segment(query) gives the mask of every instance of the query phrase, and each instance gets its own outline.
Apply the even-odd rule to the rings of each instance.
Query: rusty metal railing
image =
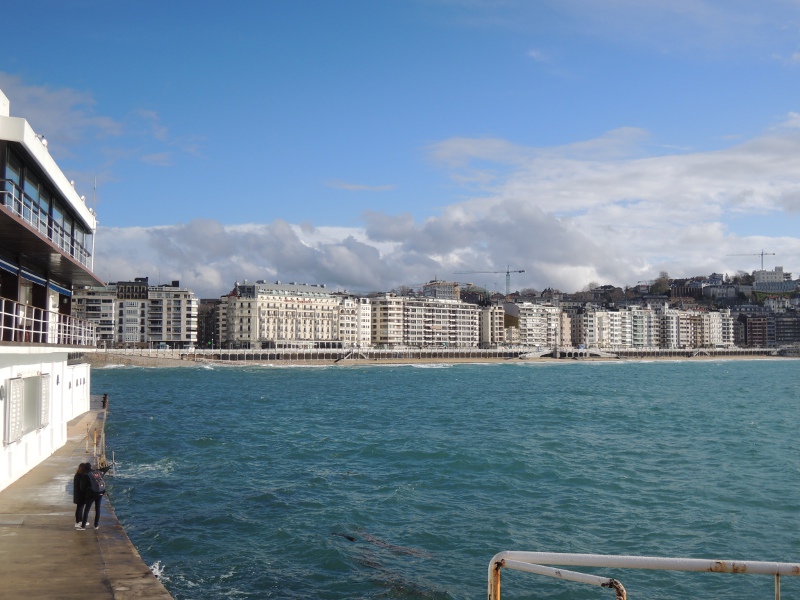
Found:
[[[774,575],[775,581],[775,600],[780,600],[780,576],[800,576],[800,563],[795,563],[656,557],[536,552],[507,551],[496,554],[491,560],[488,572],[488,600],[500,600],[501,580],[501,568],[512,569],[613,589],[617,600],[626,600],[626,591],[623,585],[615,579],[587,574],[548,566],[553,565],[624,569],[640,569],[701,572]]]

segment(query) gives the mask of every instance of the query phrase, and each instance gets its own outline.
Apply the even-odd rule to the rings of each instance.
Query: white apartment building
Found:
[[[660,345],[660,317],[657,311],[649,307],[630,307],[629,310],[631,335],[630,342],[632,348],[658,348]]]
[[[630,347],[631,331],[631,325],[628,313],[622,311],[588,310],[580,315],[583,325],[582,343],[588,348],[610,349],[620,347]]]
[[[729,308],[725,310],[709,312],[696,313],[695,318],[697,322],[694,346],[700,348],[725,347],[734,347],[734,325]]]
[[[571,345],[571,336],[569,318],[559,307],[548,304],[543,304],[525,302],[521,303],[505,303],[505,312],[518,318],[519,326],[519,345],[543,348],[563,347]]]
[[[97,286],[99,287],[88,288],[84,291],[78,290],[72,300],[72,310],[75,317],[93,322],[96,326],[97,336],[97,347],[112,347],[116,338],[116,301],[117,295],[116,286]]]
[[[369,298],[349,295],[339,295],[339,312],[337,330],[337,339],[346,347],[364,348],[371,345],[371,303]]]
[[[237,282],[232,293],[222,298],[227,304],[225,312],[225,332],[221,338],[228,347],[245,348],[277,347],[322,348],[340,345],[339,333],[340,301],[321,286],[301,284],[259,281],[250,284],[246,281],[242,285]]]
[[[709,312],[691,311],[671,309],[666,304],[657,309],[649,307],[631,307],[617,311],[589,309],[579,316],[581,320],[581,343],[588,347],[611,350],[622,348],[669,348],[733,347],[733,322],[729,310]]]
[[[480,307],[456,300],[403,297],[388,294],[384,296],[372,299],[372,340],[374,344],[389,346],[439,347],[478,347],[480,342]]]
[[[372,314],[371,323],[372,330],[371,339],[372,343],[381,346],[399,346],[404,344],[404,298],[388,294],[382,297],[371,299]]]
[[[198,301],[193,292],[179,286],[179,281],[173,281],[171,285],[166,284],[150,287],[148,291],[148,300],[146,310],[147,325],[146,329],[147,341],[152,343],[165,344],[171,348],[179,348],[196,345],[197,338]]]
[[[661,315],[661,348],[670,349],[693,348],[697,336],[696,332],[697,322],[689,311],[670,309],[665,307]]]
[[[111,283],[105,286],[87,287],[75,291],[72,297],[72,309],[74,313],[96,324],[97,328],[103,332],[103,336],[97,344],[108,347],[119,346],[184,348],[193,346],[197,340],[197,324],[198,302],[192,291],[180,287],[179,281],[155,286],[149,285],[147,277],[128,282]]]

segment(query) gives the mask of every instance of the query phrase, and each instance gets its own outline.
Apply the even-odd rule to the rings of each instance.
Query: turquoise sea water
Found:
[[[756,361],[638,362],[342,367],[234,367],[155,369],[123,367],[92,370],[92,393],[111,395],[107,442],[119,463],[109,491],[118,516],[145,561],[156,569],[175,598],[485,599],[488,562],[502,549],[800,562],[800,453],[798,404],[800,361]],[[586,570],[623,581],[631,598],[772,598],[774,582],[767,576],[605,570]],[[502,598],[613,599],[613,591],[505,570]],[[800,581],[783,577],[783,597],[800,598]]]

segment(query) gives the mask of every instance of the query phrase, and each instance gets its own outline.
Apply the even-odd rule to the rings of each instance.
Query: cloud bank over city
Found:
[[[430,159],[443,168],[468,198],[442,207],[438,215],[419,221],[408,213],[365,212],[360,227],[331,227],[321,223],[289,223],[279,219],[263,224],[224,225],[218,221],[199,219],[176,225],[147,228],[99,228],[97,270],[101,277],[113,273],[120,279],[146,274],[162,281],[179,280],[205,297],[228,292],[236,280],[275,280],[325,284],[333,288],[354,291],[380,291],[403,285],[415,285],[431,279],[470,280],[456,271],[498,271],[523,269],[527,272],[514,277],[515,288],[579,290],[592,281],[623,286],[654,278],[663,269],[676,277],[759,268],[759,251],[776,252],[778,265],[800,264],[800,241],[790,232],[738,233],[739,223],[763,216],[796,215],[800,210],[800,130],[794,122],[796,115],[787,115],[785,121],[767,129],[762,135],[718,151],[647,156],[642,145],[648,139],[645,131],[629,129],[610,132],[598,138],[556,148],[523,148],[498,139],[447,139],[428,147]],[[503,275],[474,275],[471,282],[502,290]]]

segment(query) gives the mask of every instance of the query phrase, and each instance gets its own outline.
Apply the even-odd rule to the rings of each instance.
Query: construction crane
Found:
[[[508,298],[510,294],[510,273],[525,273],[525,270],[511,270],[508,267],[506,271],[466,271],[456,272],[453,274],[494,274],[505,273],[506,277],[506,298]]]
[[[773,253],[765,252],[763,250],[759,253],[745,254],[730,254],[725,256],[761,256],[761,270],[764,271],[764,255],[770,255],[774,256],[777,254]]]

